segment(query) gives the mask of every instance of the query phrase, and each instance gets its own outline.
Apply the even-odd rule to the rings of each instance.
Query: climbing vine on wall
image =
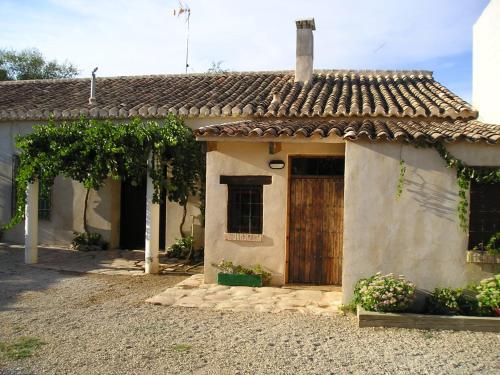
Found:
[[[46,183],[42,186],[50,186],[58,175],[70,178],[83,184],[87,191],[91,189],[97,190],[103,186],[107,178],[128,180],[132,185],[139,184],[146,174],[152,177],[154,189],[153,202],[160,203],[161,189],[165,188],[169,199],[185,206],[190,195],[194,195],[200,192],[200,174],[203,170],[203,155],[200,144],[196,142],[191,130],[177,117],[172,115],[161,121],[147,121],[136,118],[128,122],[118,123],[107,120],[93,120],[82,117],[78,120],[56,124],[53,120],[44,125],[34,127],[33,133],[16,137],[16,145],[20,151],[20,159],[19,172],[16,178],[17,194],[18,199],[14,217],[4,228],[9,229],[24,219],[24,212],[27,185],[37,179],[43,179]],[[155,162],[148,165],[150,154]],[[170,177],[165,172],[168,168]]]
[[[442,143],[438,142],[430,144],[413,144],[417,148],[433,147],[445,162],[447,167],[455,169],[457,175],[458,195],[459,199],[457,209],[460,226],[466,232],[469,225],[469,203],[467,199],[467,193],[470,187],[470,182],[474,181],[482,183],[491,183],[500,182],[500,168],[496,167],[472,167],[468,165],[463,161],[457,158],[450,153]],[[400,197],[403,191],[404,183],[404,178],[406,171],[406,165],[402,158],[399,163],[399,172],[398,183],[396,189],[396,198]]]
[[[459,201],[457,209],[460,227],[466,232],[468,228],[468,222],[469,204],[467,198],[467,193],[470,187],[470,181],[474,181],[482,183],[491,183],[500,182],[500,168],[496,167],[475,167],[469,166],[464,162],[451,154],[442,143],[437,142],[433,144],[414,144],[415,148],[428,147],[433,147],[445,162],[448,168],[453,168],[456,170]],[[404,186],[404,178],[406,171],[406,166],[404,160],[400,159],[400,168],[396,192],[396,199],[401,196]]]
[[[406,165],[404,161],[404,160],[401,159],[399,165],[400,165],[400,169],[399,174],[398,181],[396,189],[396,197],[397,199],[401,197],[403,191],[404,185],[404,181],[406,170]]]
[[[453,156],[445,147],[442,143],[437,142],[432,145],[446,163],[447,167],[456,169],[457,183],[459,190],[459,201],[457,209],[461,228],[466,231],[468,227],[468,205],[467,194],[472,180],[481,183],[491,183],[500,182],[500,168],[494,167],[471,167],[461,160]]]

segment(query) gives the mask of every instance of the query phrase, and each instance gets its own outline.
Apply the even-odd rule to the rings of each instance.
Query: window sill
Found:
[[[484,251],[467,251],[467,262],[470,263],[496,264],[500,264],[500,254],[495,255],[491,255]]]
[[[257,242],[262,242],[262,234],[242,233],[225,233],[223,238],[227,241],[238,241]]]

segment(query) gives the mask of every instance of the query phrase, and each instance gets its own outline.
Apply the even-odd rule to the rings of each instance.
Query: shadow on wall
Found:
[[[12,179],[12,157],[10,149],[3,149],[0,153],[0,225],[6,223],[10,220],[11,212]]]
[[[110,242],[111,238],[111,195],[109,186],[106,185],[98,191],[91,190],[89,197],[87,216],[88,226],[90,232],[100,233],[106,241]],[[107,222],[109,229],[104,229],[104,228],[91,225],[91,223],[96,221],[101,222]],[[83,218],[83,209],[81,214]],[[103,198],[107,196],[107,200]]]
[[[406,194],[411,193],[413,200],[422,208],[427,212],[434,214],[438,217],[451,222],[455,222],[457,217],[457,207],[458,193],[456,189],[450,188],[450,181],[455,187],[455,170],[447,169],[444,162],[436,151],[432,148],[425,149],[417,148],[412,145],[399,145],[395,144],[391,147],[378,148],[377,152],[393,160],[396,164],[394,172],[399,175],[399,164],[400,160],[404,160],[406,167],[402,197]],[[394,178],[394,186],[396,186],[398,177]]]
[[[426,181],[421,175],[415,167],[408,174],[415,178],[404,180],[404,186],[403,190],[413,194],[413,199],[417,202],[420,207],[433,214],[445,220],[452,222],[456,221],[457,211],[457,192],[446,189],[439,185]]]
[[[74,216],[79,214],[74,212],[73,200],[76,193],[74,184],[70,179],[59,176],[54,181],[52,188],[50,219],[46,220],[42,219],[39,220],[39,243],[52,244],[69,245],[74,237],[73,233],[74,229]]]

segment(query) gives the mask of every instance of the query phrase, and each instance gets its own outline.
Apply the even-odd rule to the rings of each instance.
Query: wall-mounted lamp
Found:
[[[271,169],[283,169],[285,165],[285,162],[282,160],[270,160],[268,164]]]

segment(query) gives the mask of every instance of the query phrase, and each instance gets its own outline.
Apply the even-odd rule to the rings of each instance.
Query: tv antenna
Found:
[[[188,61],[189,55],[189,35],[190,19],[190,15],[191,11],[189,6],[185,1],[179,0],[178,1],[179,5],[179,9],[174,9],[173,15],[179,17],[184,16],[186,25],[186,47],[185,68],[185,72],[187,75],[189,65]]]

